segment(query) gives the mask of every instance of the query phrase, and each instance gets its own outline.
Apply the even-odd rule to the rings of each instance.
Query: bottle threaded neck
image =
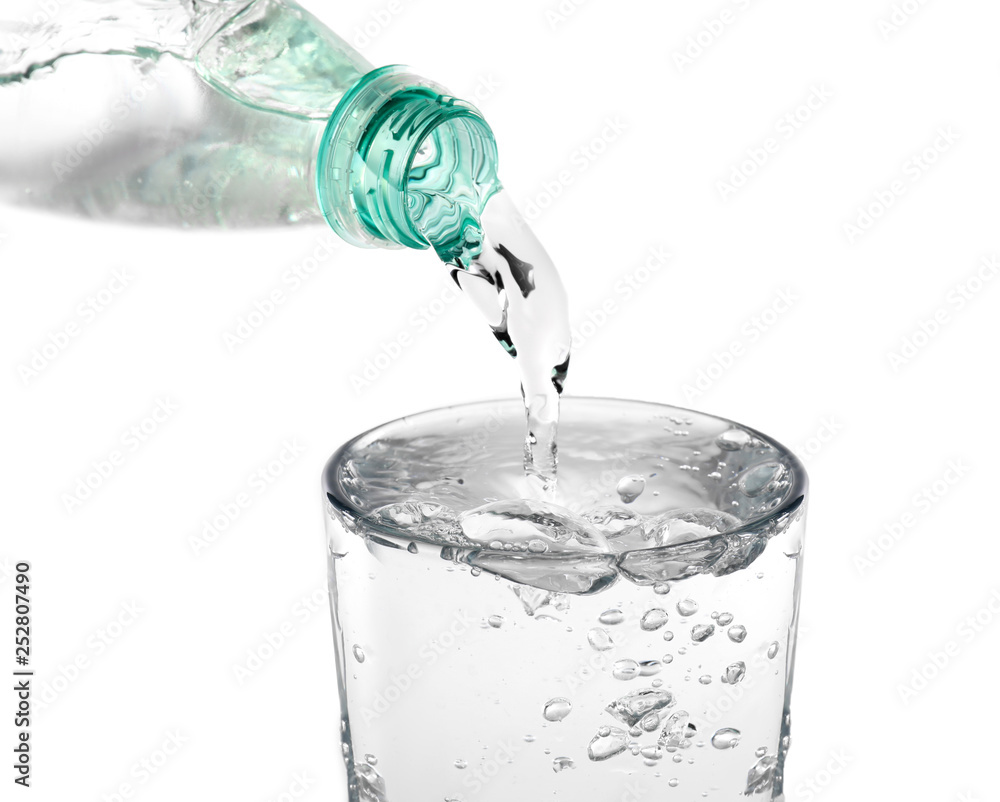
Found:
[[[319,205],[330,226],[345,240],[361,247],[397,247],[426,248],[432,244],[441,253],[459,249],[467,218],[477,218],[489,197],[498,190],[496,145],[490,128],[475,106],[448,95],[443,88],[396,65],[376,69],[362,77],[341,101],[328,121],[320,146],[316,174]]]

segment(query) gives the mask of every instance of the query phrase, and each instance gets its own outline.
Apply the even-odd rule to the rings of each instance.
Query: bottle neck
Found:
[[[432,244],[443,258],[462,258],[468,246],[469,229],[478,230],[478,219],[487,200],[501,188],[496,174],[497,156],[495,141],[487,122],[473,105],[447,95],[444,89],[397,66],[387,66],[368,73],[344,96],[328,121],[319,149],[316,174],[319,205],[328,223],[344,240],[362,247],[397,247],[426,248]]]

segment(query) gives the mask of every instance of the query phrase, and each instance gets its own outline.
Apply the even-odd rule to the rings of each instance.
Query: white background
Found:
[[[800,450],[813,480],[788,786],[789,800],[984,800],[997,798],[995,767],[1000,586],[995,498],[997,282],[976,273],[1000,253],[998,5],[984,0],[909,0],[890,31],[891,1],[710,0],[684,3],[398,0],[391,20],[362,50],[374,64],[402,62],[479,103],[498,134],[503,179],[561,268],[584,344],[575,352],[567,393],[641,398],[690,406],[745,422]],[[307,777],[304,800],[341,799],[333,649],[326,607],[319,474],[325,459],[345,438],[384,420],[434,406],[516,394],[516,370],[461,298],[418,332],[410,320],[446,290],[445,276],[428,253],[343,249],[233,353],[222,338],[328,234],[320,228],[216,234],[120,228],[4,207],[0,212],[2,440],[2,665],[12,666],[12,564],[32,561],[36,697],[50,687],[49,703],[35,711],[33,788],[11,792],[11,768],[2,769],[3,799],[102,800],[129,782],[135,800],[276,800]],[[122,267],[132,277],[127,288],[38,376],[25,383],[17,369]],[[178,408],[85,503],[69,513],[61,499],[162,399]],[[190,540],[290,439],[303,450],[210,547],[195,555]],[[316,2],[306,4],[349,41],[387,2]],[[358,392],[351,378],[403,331],[414,341],[371,385]],[[242,684],[234,671],[282,625],[293,634]],[[861,233],[844,229],[896,181],[902,189],[889,209]],[[628,300],[615,283],[638,277],[652,247],[673,254]],[[137,780],[136,763],[152,757],[173,732],[184,744],[152,777]],[[685,64],[676,58],[725,11],[728,24]],[[12,692],[4,691],[3,762],[10,766]],[[608,298],[616,305],[602,326],[583,325]],[[775,143],[762,166],[742,164],[771,138]],[[121,630],[111,625],[133,603],[141,612]],[[722,189],[735,172],[753,172],[736,192]],[[702,371],[711,378],[704,393],[685,392]],[[919,332],[937,313],[945,315],[932,338]],[[916,348],[905,361],[891,359],[908,339]],[[939,670],[930,661],[954,644]],[[799,109],[797,128],[781,121]]]

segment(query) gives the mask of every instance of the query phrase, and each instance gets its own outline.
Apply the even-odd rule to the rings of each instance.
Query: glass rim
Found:
[[[592,404],[609,403],[624,407],[644,407],[676,413],[689,413],[742,429],[771,446],[786,463],[792,476],[790,487],[782,503],[762,516],[727,531],[686,541],[681,545],[685,547],[719,538],[756,533],[799,509],[806,500],[809,482],[805,466],[792,450],[773,438],[749,426],[715,414],[659,402],[625,398],[597,396],[563,396],[560,403],[574,406]],[[337,509],[364,521],[367,528],[395,537],[412,537],[412,532],[386,525],[383,521],[374,520],[369,511],[362,510],[350,500],[338,481],[331,481],[331,477],[339,476],[338,469],[347,453],[361,442],[374,439],[377,434],[408,423],[458,411],[468,414],[480,409],[495,411],[498,407],[516,406],[517,411],[524,412],[522,399],[507,398],[462,403],[442,406],[399,417],[372,427],[351,438],[340,446],[325,463],[322,474],[322,487],[326,500]],[[629,554],[673,548],[669,544],[639,549],[630,549],[622,553]]]

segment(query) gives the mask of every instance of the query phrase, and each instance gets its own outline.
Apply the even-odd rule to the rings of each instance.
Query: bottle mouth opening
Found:
[[[496,171],[497,155],[492,133],[479,116],[460,110],[440,115],[429,126],[412,151],[406,171],[404,194],[409,224],[414,236],[433,248],[444,262],[467,264],[478,255],[482,246],[483,234],[480,220],[487,202],[501,187]]]
[[[476,107],[448,95],[442,88],[396,65],[369,72],[341,101],[328,122],[321,142],[317,172],[317,192],[322,212],[333,229],[348,242],[365,247],[399,247],[426,248],[432,244],[440,253],[455,250],[470,219],[477,218],[489,197],[500,187],[496,177],[496,147],[491,130]]]

